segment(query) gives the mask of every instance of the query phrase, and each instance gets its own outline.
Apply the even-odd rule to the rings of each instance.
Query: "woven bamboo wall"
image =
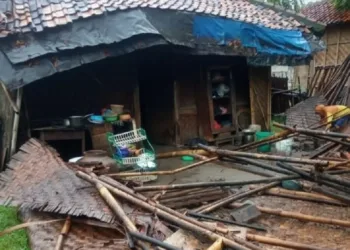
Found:
[[[314,58],[314,67],[334,66],[342,64],[345,59],[350,53],[350,23],[345,25],[340,25],[327,27],[324,35],[321,39],[327,44],[327,50],[317,53]]]

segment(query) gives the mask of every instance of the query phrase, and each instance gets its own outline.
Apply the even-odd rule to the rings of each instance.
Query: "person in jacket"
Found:
[[[339,105],[326,106],[324,105],[317,105],[315,109],[315,113],[319,115],[321,119],[321,123],[323,124],[327,123],[326,128],[329,129],[336,130],[340,130],[342,129],[349,123],[350,119],[350,110],[347,106]]]

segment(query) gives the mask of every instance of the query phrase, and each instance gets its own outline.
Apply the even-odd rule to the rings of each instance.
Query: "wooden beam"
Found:
[[[5,94],[5,95],[8,99],[15,113],[19,113],[19,109],[15,102],[13,100],[9,92],[4,83],[4,81],[3,83],[0,79],[0,84]]]
[[[18,134],[18,130],[20,117],[20,113],[19,112],[21,107],[23,92],[23,88],[21,88],[17,90],[16,105],[18,108],[18,112],[15,112],[14,117],[12,133],[11,145],[10,150],[10,156],[12,156],[16,151],[17,140]]]

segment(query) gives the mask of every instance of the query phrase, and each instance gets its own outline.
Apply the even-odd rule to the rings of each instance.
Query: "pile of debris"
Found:
[[[349,75],[350,65],[350,54],[340,66],[332,67],[328,69],[317,70],[311,80],[308,88],[309,92],[309,96],[319,95],[323,95],[327,100],[329,104],[350,105],[350,90],[349,81],[350,73]]]
[[[224,249],[264,249],[262,243],[295,249],[331,249],[330,246],[316,246],[279,239],[263,235],[270,228],[256,223],[261,214],[268,214],[306,221],[345,227],[350,227],[350,221],[310,215],[270,208],[245,201],[255,195],[272,195],[339,206],[348,206],[350,202],[350,180],[339,175],[350,172],[346,167],[349,161],[333,161],[324,159],[289,157],[277,155],[252,153],[241,150],[226,150],[199,144],[200,149],[192,152],[199,161],[190,165],[170,171],[136,172],[125,172],[110,174],[96,174],[93,168],[84,168],[63,162],[55,150],[35,139],[31,139],[21,147],[20,151],[13,156],[6,171],[0,174],[0,203],[8,205],[16,205],[20,207],[23,220],[27,222],[32,249],[158,249]],[[251,172],[253,166],[261,170],[260,175],[266,177],[245,181],[217,181],[162,185],[144,185],[131,181],[125,181],[125,177],[148,175],[169,175],[189,170],[210,162],[232,160],[235,165],[244,163],[242,169]],[[318,130],[309,131],[283,126],[288,131],[274,137],[265,139],[264,144],[295,133],[320,134]],[[284,187],[293,185],[298,187],[298,191],[292,191],[277,187],[282,183]],[[339,134],[322,131],[322,135],[329,139]],[[277,161],[276,165],[268,164],[263,160]],[[219,216],[217,212],[227,212],[229,216]],[[260,143],[255,142],[247,146],[253,148]],[[168,157],[181,154],[168,153]],[[10,229],[0,234],[11,232],[15,229]],[[333,139],[338,145],[340,141]]]

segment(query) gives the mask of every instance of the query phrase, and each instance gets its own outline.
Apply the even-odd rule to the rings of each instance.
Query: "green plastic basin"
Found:
[[[256,132],[256,137],[257,141],[259,141],[269,137],[273,135],[275,133],[266,131]],[[269,152],[271,151],[271,145],[269,144],[264,144],[266,145],[259,146],[257,150],[262,153]]]

